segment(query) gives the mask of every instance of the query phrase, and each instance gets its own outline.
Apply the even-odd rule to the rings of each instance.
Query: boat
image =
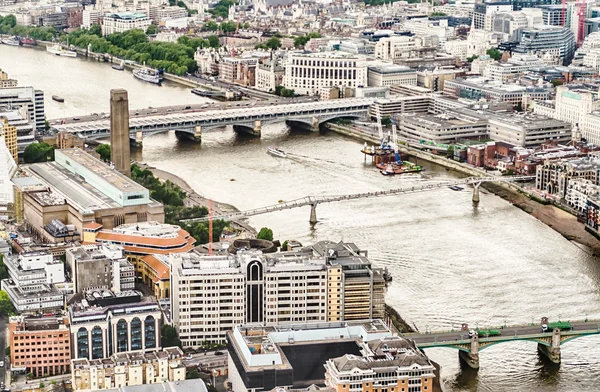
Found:
[[[456,191],[460,191],[464,190],[464,188],[459,186],[453,185],[455,186],[450,186],[449,189]]]
[[[61,97],[56,95],[53,95],[52,98],[53,100],[61,103],[64,102],[64,98]]]
[[[123,71],[124,69],[124,65],[125,63],[123,59],[119,65],[113,65],[112,68],[116,70]]]
[[[383,175],[388,176],[392,176],[396,174],[400,174],[402,173],[397,171],[399,170],[395,168],[394,167],[392,164],[388,164],[385,168],[384,170],[380,170],[380,173]]]
[[[286,152],[276,147],[271,146],[267,148],[267,153],[268,153],[274,156],[282,158],[286,158],[287,156]]]
[[[47,51],[51,53],[59,56],[70,57],[76,57],[78,52],[65,49],[61,46],[58,44],[53,44],[55,45],[47,46]]]
[[[133,70],[133,76],[143,81],[155,84],[161,84],[163,71],[161,70],[156,70],[146,67]]]
[[[37,44],[36,40],[31,38],[25,37],[27,38],[21,38],[20,40],[22,45],[27,46],[36,46]]]
[[[20,42],[18,38],[14,36],[9,38],[3,39],[0,41],[4,44],[5,44],[13,46],[19,46],[20,44]]]

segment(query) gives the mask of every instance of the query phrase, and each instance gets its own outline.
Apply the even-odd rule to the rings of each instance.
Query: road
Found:
[[[184,364],[186,367],[191,366],[198,366],[212,368],[225,367],[227,364],[227,360],[228,358],[226,348],[219,351],[213,351],[205,353],[192,354],[192,359],[184,359]],[[221,352],[223,355],[216,355],[216,352]],[[222,362],[224,365],[220,365]]]
[[[299,103],[317,100],[313,97],[299,97],[292,100],[278,97],[273,97],[272,99],[263,101],[247,101],[217,102],[211,101],[198,104],[176,105],[165,107],[152,107],[130,110],[130,118],[140,116],[147,116],[173,114],[180,113],[191,113],[224,108],[241,107],[248,107],[248,108],[274,105],[286,103]],[[57,125],[63,123],[67,124],[72,123],[80,123],[109,118],[109,113],[91,113],[73,117],[53,119],[49,121],[51,125]]]
[[[468,331],[457,330],[437,333],[411,334],[404,335],[405,337],[415,341],[418,345],[426,343],[443,342],[449,342],[469,339],[469,335]],[[523,326],[508,326],[504,328],[479,328],[482,329],[495,329],[501,331],[501,335],[492,338],[494,339],[519,337],[523,338],[527,335],[533,335],[538,336],[542,334],[541,325],[532,325],[528,324]],[[596,321],[578,321],[572,323],[572,332],[596,330],[600,333],[600,322]],[[486,337],[480,334],[480,340]],[[549,336],[552,332],[544,333]]]

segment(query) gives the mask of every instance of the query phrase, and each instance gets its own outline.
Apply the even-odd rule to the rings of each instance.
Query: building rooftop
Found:
[[[145,18],[147,17],[147,15],[143,13],[122,12],[120,13],[109,13],[104,16],[106,17],[125,20],[131,20]]]
[[[550,118],[545,116],[527,113],[522,114],[516,113],[505,114],[490,114],[489,117],[490,121],[496,121],[527,129],[538,129],[556,127],[564,127],[569,129],[573,128],[571,124],[566,122]]]

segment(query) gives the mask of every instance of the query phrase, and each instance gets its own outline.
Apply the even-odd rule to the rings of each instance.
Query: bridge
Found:
[[[600,334],[600,320],[572,321],[570,328],[565,330],[556,329],[543,332],[541,325],[548,324],[548,318],[542,318],[542,322],[538,325],[533,323],[522,326],[505,326],[484,329],[487,331],[493,330],[500,333],[495,336],[488,336],[479,334],[469,337],[469,329],[467,324],[463,324],[461,330],[430,333],[419,333],[403,334],[405,338],[413,340],[420,349],[443,347],[458,349],[459,357],[463,363],[474,369],[479,369],[479,351],[496,344],[517,341],[530,341],[538,343],[538,351],[554,363],[561,363],[561,345],[574,339],[586,336]]]
[[[165,132],[172,130],[176,131],[176,135],[200,142],[203,132],[228,125],[233,125],[236,132],[244,132],[260,137],[262,125],[285,121],[289,123],[301,123],[313,130],[318,130],[320,124],[333,119],[345,117],[358,118],[366,118],[373,99],[362,98],[345,99],[296,103],[289,103],[267,106],[245,107],[234,107],[218,110],[211,109],[197,112],[173,113],[161,115],[143,114],[130,119],[130,138],[140,147],[144,136]],[[92,121],[53,125],[54,130],[67,132],[76,134],[88,140],[110,137],[110,118],[99,118]]]
[[[317,221],[316,208],[319,204],[358,199],[371,198],[403,194],[407,194],[435,190],[452,186],[471,185],[474,187],[472,201],[477,204],[480,200],[479,195],[479,188],[482,183],[487,182],[505,182],[528,181],[534,179],[534,176],[520,176],[516,177],[472,177],[460,180],[429,183],[421,185],[371,192],[341,195],[321,196],[307,196],[302,198],[276,204],[251,210],[243,211],[226,215],[213,216],[213,219],[220,219],[233,220],[268,213],[307,206],[311,205],[311,209],[309,222],[314,225]],[[187,223],[203,221],[207,221],[209,217],[187,219],[180,221]]]

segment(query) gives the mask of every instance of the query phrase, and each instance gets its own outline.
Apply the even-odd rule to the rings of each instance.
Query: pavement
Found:
[[[469,339],[469,335],[468,331],[458,330],[456,331],[449,331],[437,333],[411,334],[405,334],[404,337],[409,338],[419,344],[436,342],[440,343],[445,342],[449,342]],[[501,331],[501,335],[492,337],[491,338],[500,340],[502,338],[507,339],[512,339],[516,337],[520,338],[524,338],[529,335],[538,337],[543,334],[550,336],[553,331],[543,333],[541,329],[541,325],[533,325],[529,324],[521,326],[508,326],[503,328],[495,327],[479,329],[492,329]],[[582,321],[572,322],[572,327],[571,331],[575,332],[580,331],[597,331],[600,335],[600,322],[591,320],[586,322]],[[482,339],[486,336],[480,335],[479,338]]]
[[[8,385],[9,383],[6,379],[7,374],[6,369],[9,364],[7,363],[8,358],[5,357],[5,348],[7,343],[6,338],[8,336],[8,332],[7,328],[8,318],[4,315],[0,315],[0,350],[1,348],[0,355],[0,360],[5,362],[4,366],[0,370],[0,380],[4,382]]]

